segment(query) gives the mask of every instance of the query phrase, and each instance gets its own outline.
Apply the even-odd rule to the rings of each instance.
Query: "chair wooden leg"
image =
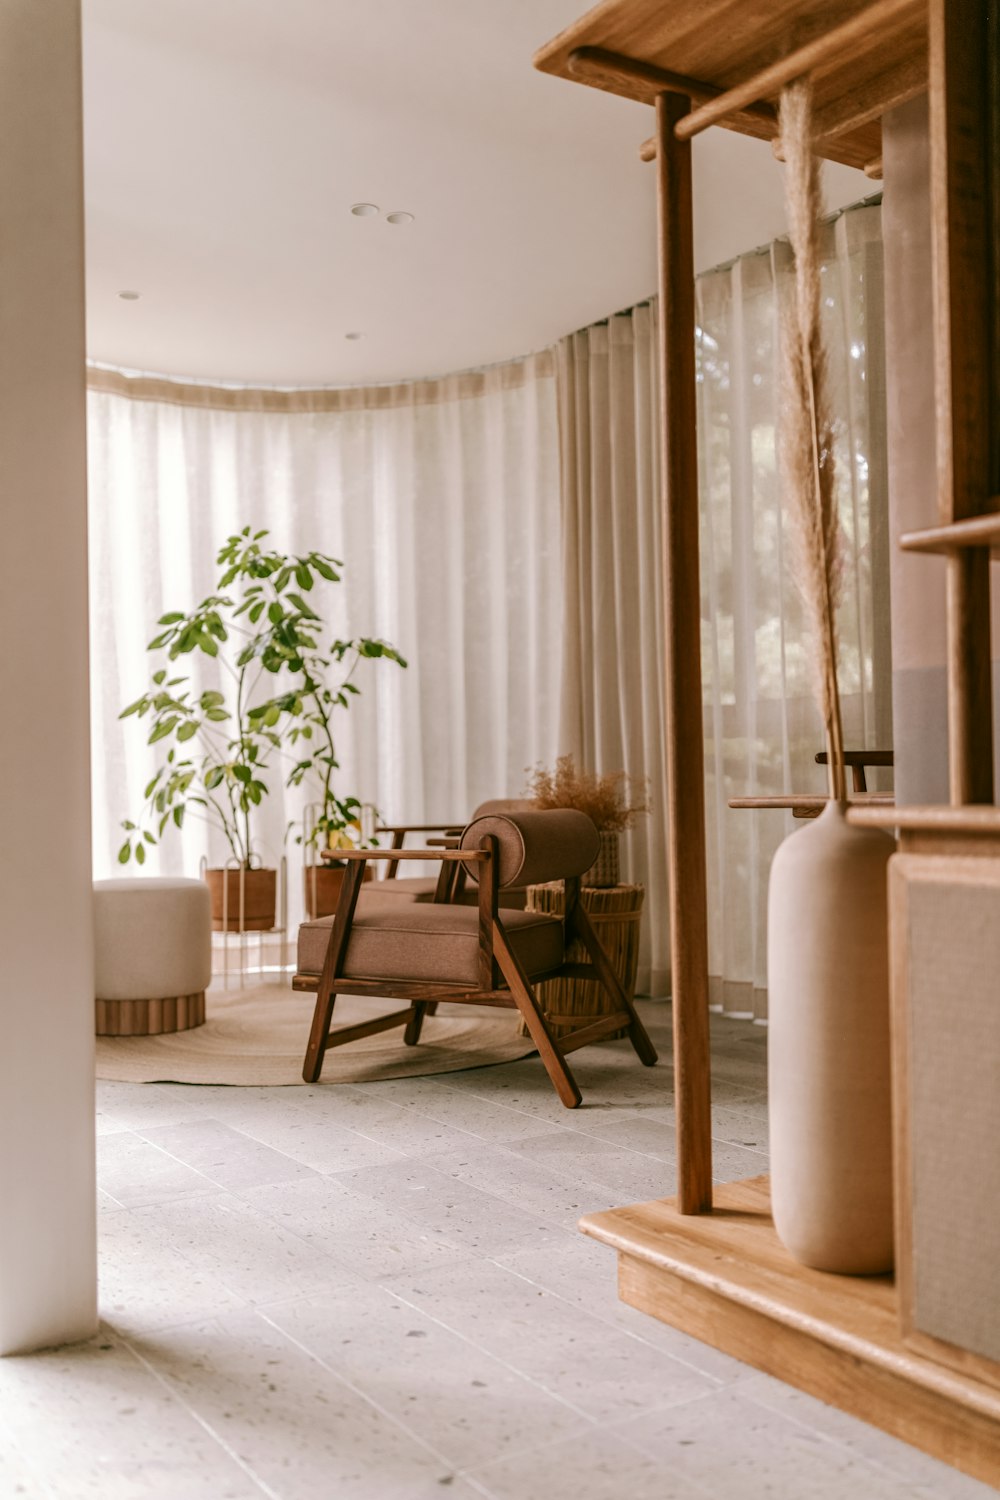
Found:
[[[304,1081],[311,1083],[318,1081],[321,1072],[336,998],[329,983],[325,986],[321,983],[317,996],[302,1074]]]
[[[436,1009],[436,1002],[425,1003],[419,1002],[414,1002],[412,1008],[412,1018],[408,1023],[404,1032],[404,1044],[412,1047],[418,1043],[424,1019],[426,1014]]]
[[[324,961],[303,1068],[303,1080],[315,1084],[321,1073],[335,1000],[334,986],[343,966],[353,919],[364,875],[364,861],[350,861],[341,886],[340,895]]]
[[[626,1011],[629,1017],[628,1034],[634,1049],[645,1067],[656,1065],[658,1055],[644,1027],[632,1002],[627,995],[583,907],[578,904],[573,910],[571,922],[574,932],[584,944],[604,989],[615,1007]]]
[[[582,1097],[575,1079],[557,1043],[550,1030],[536,999],[528,978],[506,940],[501,924],[494,923],[494,951],[502,973],[561,1102],[568,1108],[578,1107]]]

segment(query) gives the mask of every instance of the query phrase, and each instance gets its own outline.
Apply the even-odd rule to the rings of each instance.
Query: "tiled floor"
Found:
[[[571,1114],[558,1104],[536,1058],[500,1068],[363,1086],[267,1089],[99,1084],[102,1203],[102,1336],[89,1345],[0,1363],[0,1497],[120,1500],[414,1500],[443,1495],[514,1500],[974,1500],[993,1491],[617,1302],[613,1255],[574,1230],[580,1213],[673,1191],[668,1007],[649,1003],[642,1008],[665,1063],[644,1071],[623,1042],[575,1054],[585,1107]],[[716,1172],[721,1180],[766,1169],[764,1032],[746,1022],[715,1021]]]

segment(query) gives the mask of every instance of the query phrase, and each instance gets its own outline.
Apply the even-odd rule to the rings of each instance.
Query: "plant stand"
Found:
[[[283,855],[277,868],[275,923],[268,929],[239,924],[239,904],[233,914],[228,911],[228,881],[224,883],[223,928],[212,932],[213,956],[213,976],[221,972],[223,988],[229,989],[231,976],[238,981],[239,988],[245,988],[248,976],[263,978],[266,974],[273,974],[280,985],[289,969],[287,948],[288,918],[287,858]],[[200,865],[200,878],[205,879],[208,863],[203,855]],[[231,862],[226,869],[238,871],[239,867]],[[215,956],[221,946],[221,966]]]
[[[645,891],[643,885],[618,885],[610,887],[581,887],[580,899],[629,999],[634,997],[642,909]],[[536,994],[556,1037],[564,1035],[578,1025],[580,1016],[599,1016],[607,1012],[607,1000],[599,984],[587,979],[563,978],[539,983]],[[528,886],[526,909],[556,915],[564,913],[564,890],[561,882]],[[585,963],[588,957],[581,943],[573,943],[567,953],[568,961]],[[627,1035],[623,1030],[612,1034],[616,1037]],[[521,1035],[527,1035],[522,1023]]]

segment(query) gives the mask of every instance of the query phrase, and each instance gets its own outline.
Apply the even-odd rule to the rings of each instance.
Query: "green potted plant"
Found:
[[[336,909],[344,873],[344,863],[333,860],[318,864],[315,856],[321,851],[355,847],[368,842],[377,846],[377,839],[365,840],[362,833],[362,804],[356,796],[339,797],[334,785],[334,774],[339,768],[333,731],[334,717],[338,709],[346,709],[361,690],[352,678],[361,661],[387,659],[405,668],[406,662],[393,646],[382,640],[363,637],[347,640],[335,639],[326,655],[304,653],[302,678],[290,692],[275,700],[281,712],[297,720],[287,731],[287,743],[305,751],[289,771],[288,785],[311,787],[314,793],[307,818],[297,840],[305,848],[304,896],[307,915],[311,918],[332,914]],[[329,683],[331,667],[339,674],[334,684]]]
[[[619,884],[619,834],[631,826],[636,816],[649,810],[645,781],[638,781],[621,770],[599,774],[576,766],[573,755],[557,757],[554,770],[538,767],[530,775],[528,791],[535,805],[541,808],[574,808],[588,814],[601,836],[601,850],[597,862],[582,878],[582,884],[593,887],[612,887]]]
[[[283,778],[295,787],[310,773],[318,779],[322,803],[316,831],[346,826],[359,805],[354,798],[337,798],[333,783],[336,760],[329,718],[358,691],[349,676],[360,659],[386,657],[406,666],[394,647],[369,637],[335,641],[327,653],[318,644],[324,621],[306,597],[317,584],[340,582],[342,562],[315,550],[296,556],[261,546],[269,532],[246,527],[229,537],[216,556],[221,571],[215,591],[190,611],[164,613],[148,650],[166,654],[167,665],[154,670],[149,689],[120,715],[151,719],[148,743],[163,744],[166,754],[145,789],[145,807],[139,821],[126,820],[119,862],[141,862],[169,827],[182,827],[186,815],[199,816],[223,835],[229,851],[228,867],[208,870],[216,928],[267,930],[275,921],[276,870],[262,868],[254,842],[254,814],[266,796],[284,746],[304,742],[310,749]],[[171,675],[170,663],[199,652],[220,663],[224,688],[197,691],[189,675]],[[327,687],[330,667],[347,662],[349,671],[336,689]],[[267,679],[274,679],[269,695],[260,691]]]

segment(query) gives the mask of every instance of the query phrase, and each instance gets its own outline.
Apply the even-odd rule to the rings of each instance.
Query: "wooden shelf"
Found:
[[[889,807],[853,806],[848,810],[848,822],[863,826],[942,835],[976,835],[995,838],[1000,837],[1000,807],[989,804],[954,806],[943,805]]]
[[[951,555],[971,548],[988,547],[993,558],[1000,558],[1000,512],[967,518],[951,523],[908,533],[901,536],[899,545],[904,551],[945,555]]]
[[[535,66],[542,71],[646,103],[665,87],[642,69],[660,69],[679,77],[696,106],[710,103],[717,96],[775,67],[791,52],[810,47],[839,24],[850,23],[864,11],[879,9],[863,45],[827,56],[812,70],[820,151],[825,157],[861,168],[881,158],[881,114],[927,88],[927,0],[872,5],[870,0],[753,0],[738,10],[726,0],[604,0],[536,53]],[[729,129],[770,141],[778,134],[773,106],[781,89],[763,83],[761,96],[719,122]]]
[[[829,797],[824,794],[781,794],[770,796],[763,795],[732,798],[728,800],[728,807],[735,809],[791,809],[795,815],[819,815],[829,803]],[[894,799],[892,793],[856,793],[851,796],[850,803],[851,808],[862,806],[892,806]]]
[[[770,1214],[768,1178],[761,1177],[717,1187],[713,1213],[681,1217],[671,1200],[659,1200],[586,1216],[580,1229],[618,1251],[621,1299],[681,1330],[881,1428],[984,1482],[1000,1486],[1000,1391],[912,1352],[901,1340],[895,1288],[891,1279],[845,1277],[814,1271],[796,1263],[779,1243]]]

